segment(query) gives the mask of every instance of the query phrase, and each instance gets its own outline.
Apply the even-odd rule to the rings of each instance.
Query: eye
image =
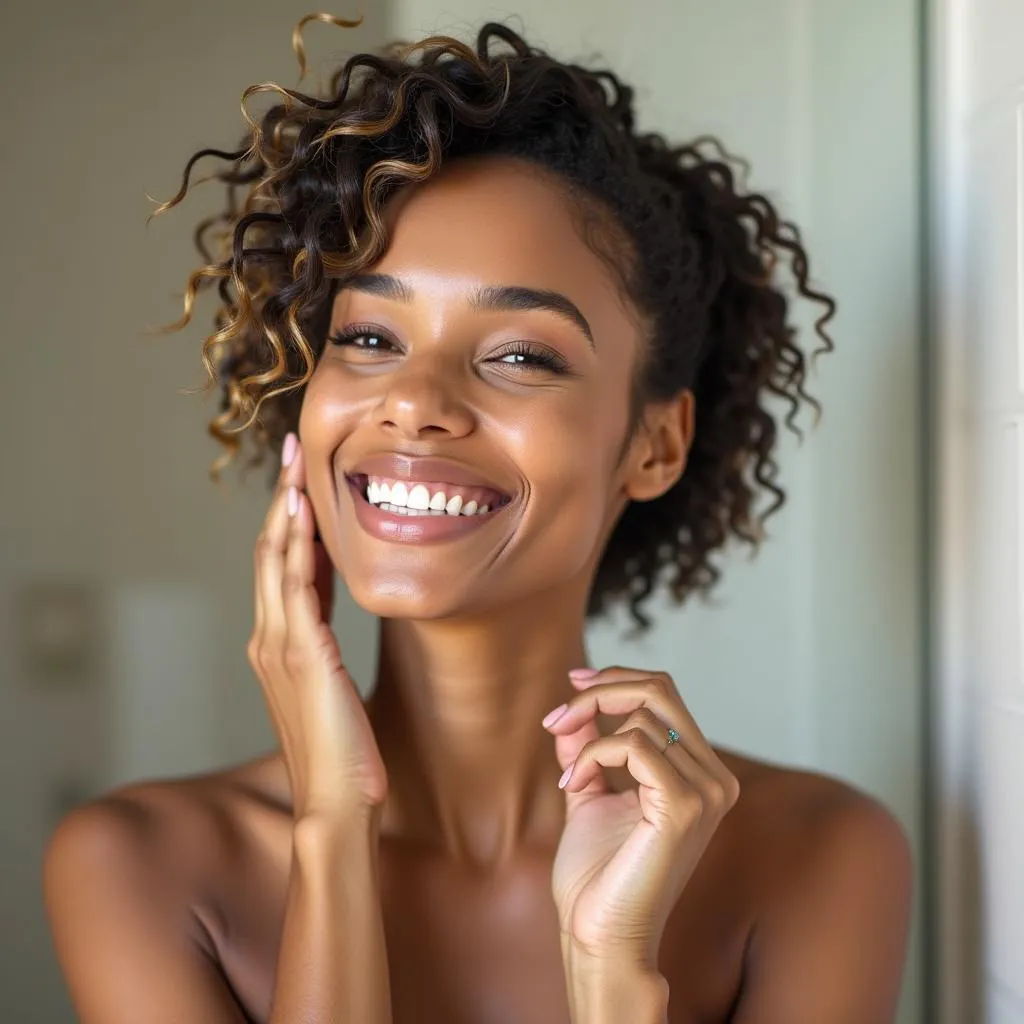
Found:
[[[526,342],[516,341],[505,347],[502,352],[487,361],[520,367],[546,369],[556,373],[566,373],[569,368],[565,360],[552,350],[532,345]]]
[[[508,344],[487,362],[529,370],[544,370],[558,374],[571,373],[568,363],[557,353],[550,349],[522,341],[515,341]],[[354,324],[328,336],[328,342],[332,345],[368,355],[373,353],[390,354],[400,350],[400,346],[392,336],[381,329],[365,324]]]
[[[385,352],[396,348],[393,338],[378,328],[374,328],[368,325],[355,324],[328,336],[328,342],[333,345],[341,347],[349,347],[362,352]]]

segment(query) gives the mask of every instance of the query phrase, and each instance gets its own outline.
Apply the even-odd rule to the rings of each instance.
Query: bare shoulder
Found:
[[[120,834],[148,847],[149,854],[164,850],[172,856],[207,848],[207,841],[230,828],[238,815],[263,804],[269,811],[286,795],[275,792],[270,769],[274,757],[265,757],[210,772],[177,777],[140,780],[115,788],[73,809],[59,823],[50,842],[60,844],[70,832],[83,840]]]
[[[148,779],[118,787],[73,809],[61,819],[48,841],[44,861],[44,886],[49,900],[76,883],[88,884],[96,872],[119,878],[136,893],[146,893],[178,914],[204,946],[208,944],[210,924],[198,897],[216,887],[216,879],[228,878],[260,829],[260,824],[285,813],[272,783],[271,758],[262,758],[220,770],[178,778]]]
[[[909,868],[910,844],[902,824],[889,808],[868,793],[839,778],[820,772],[746,757],[727,749],[715,748],[719,756],[740,782],[741,796],[730,815],[735,836],[745,843],[753,843],[759,858],[770,852],[773,865],[777,870],[775,880],[780,886],[787,877],[802,877],[810,867],[837,864],[861,865],[867,870],[883,866],[904,877]]]
[[[224,941],[238,921],[238,905],[253,905],[252,892],[272,891],[264,882],[286,874],[288,830],[280,824],[289,818],[276,803],[271,758],[216,772],[183,778],[147,780],[113,790],[75,808],[61,820],[49,838],[43,864],[43,894],[54,947],[79,1019],[83,1024],[191,1020],[241,1024],[251,1016],[242,1010],[240,993],[223,961]]]
[[[728,880],[742,877],[747,926],[742,959],[740,994],[732,1019],[739,1021],[784,1020],[794,1022],[892,1020],[898,1000],[913,901],[914,869],[912,850],[906,831],[890,809],[866,792],[827,774],[754,760],[725,750],[717,753],[741,783],[741,796],[723,823],[719,877]]]

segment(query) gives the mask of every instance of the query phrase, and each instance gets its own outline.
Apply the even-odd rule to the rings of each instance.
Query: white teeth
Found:
[[[449,500],[443,491],[436,491],[431,498],[427,485],[416,483],[409,486],[399,480],[390,485],[386,482],[369,481],[365,493],[366,500],[384,510],[402,515],[414,514],[468,516],[490,512],[489,504],[478,505],[476,500],[465,501],[462,495],[455,494]]]
[[[422,484],[416,484],[409,493],[408,498],[406,503],[408,508],[424,511],[430,509],[430,494],[426,487]]]
[[[377,506],[383,511],[400,515],[413,517],[420,516],[444,516],[447,514],[442,510],[421,510],[413,509],[403,506],[396,506],[385,502]]]

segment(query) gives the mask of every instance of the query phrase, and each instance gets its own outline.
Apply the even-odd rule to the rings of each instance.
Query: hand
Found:
[[[296,437],[288,435],[279,482],[255,550],[255,624],[248,646],[249,661],[260,680],[290,779],[295,820],[324,813],[332,816],[364,813],[382,804],[387,794],[386,771],[360,695],[342,662],[340,649],[329,624],[333,595],[333,567],[322,544],[314,540],[314,515],[304,490],[304,457]]]
[[[554,862],[552,887],[563,936],[592,957],[630,957],[654,969],[666,921],[717,827],[739,798],[739,784],[708,744],[685,707],[670,675],[611,666],[584,679],[569,676],[580,692],[548,729],[556,738],[556,754],[563,769],[574,766],[565,788],[567,819]],[[640,786],[617,793],[610,790],[601,768],[625,766]],[[595,720],[597,713],[630,716],[612,735],[600,737]],[[678,733],[679,741],[667,746],[670,727]]]

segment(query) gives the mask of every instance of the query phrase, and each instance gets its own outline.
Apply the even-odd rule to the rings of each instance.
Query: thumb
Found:
[[[563,771],[572,765],[586,744],[601,737],[595,719],[593,717],[572,733],[555,736],[555,751],[558,762]],[[582,790],[575,792],[566,791],[567,811],[571,812],[573,807],[580,802],[584,802],[591,797],[608,791],[608,785],[603,773],[599,772]]]

